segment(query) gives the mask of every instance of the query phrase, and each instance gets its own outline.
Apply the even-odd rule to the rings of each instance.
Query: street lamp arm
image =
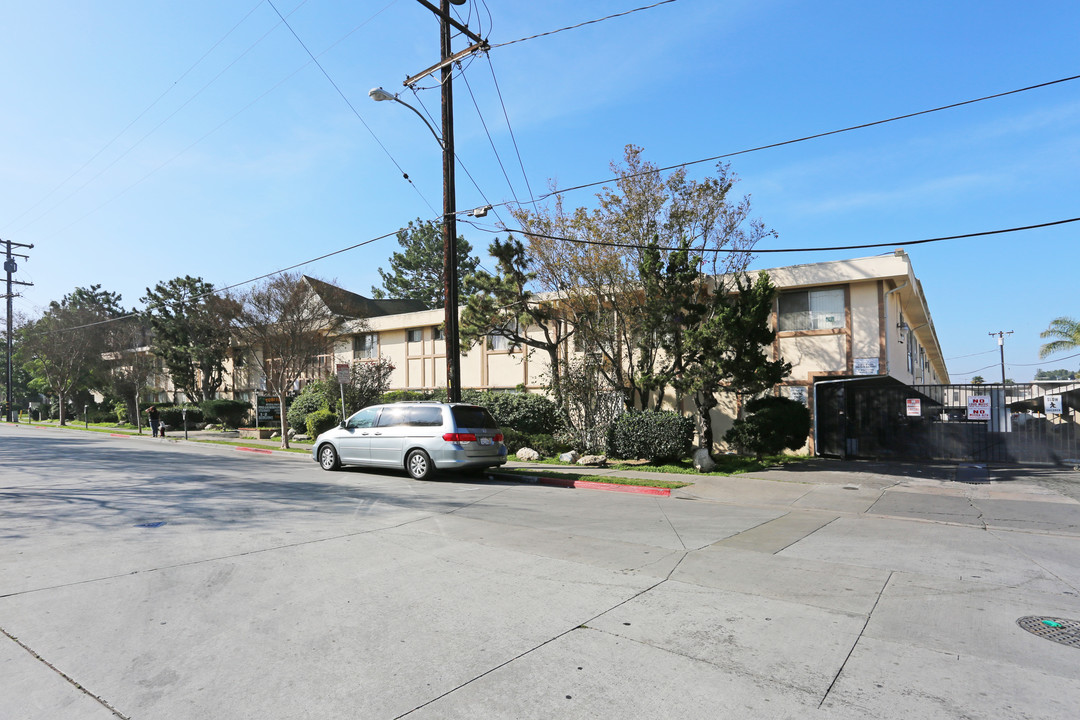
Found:
[[[369,96],[376,101],[394,101],[412,110],[425,124],[441,147],[445,149],[443,141],[429,122],[415,107],[404,101],[380,87],[369,90]]]

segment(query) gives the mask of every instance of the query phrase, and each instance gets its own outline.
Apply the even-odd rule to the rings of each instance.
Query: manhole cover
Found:
[[[1017,624],[1023,629],[1037,636],[1072,647],[1080,648],[1080,621],[1053,617],[1035,616],[1026,616],[1018,619]]]

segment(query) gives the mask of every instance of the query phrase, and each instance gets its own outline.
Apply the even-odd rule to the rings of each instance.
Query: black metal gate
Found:
[[[817,454],[847,458],[900,459],[1034,463],[1058,463],[1080,459],[1080,383],[991,385],[927,385],[909,386],[886,376],[821,381],[814,385],[815,447]]]

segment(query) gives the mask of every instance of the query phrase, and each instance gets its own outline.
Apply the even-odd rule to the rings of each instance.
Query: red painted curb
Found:
[[[109,436],[112,437],[119,437],[123,438],[130,437],[132,436],[126,434],[122,434],[110,433]]]
[[[574,488],[584,488],[609,491],[633,493],[660,496],[670,496],[671,492],[670,489],[647,486],[639,486],[587,481],[574,481]]]
[[[266,449],[261,449],[245,447],[236,447],[235,449],[238,451],[244,451],[251,452],[268,454],[272,454],[274,451]]]
[[[547,478],[537,476],[535,482],[538,484],[557,487],[579,489],[591,489],[615,492],[633,493],[669,497],[671,493],[670,489],[642,486],[625,485],[621,484],[574,480],[558,478]]]

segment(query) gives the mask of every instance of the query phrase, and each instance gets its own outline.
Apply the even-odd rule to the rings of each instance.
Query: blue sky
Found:
[[[77,286],[99,283],[135,306],[148,285],[189,273],[223,287],[394,231],[412,218],[435,218],[442,204],[439,146],[407,109],[367,98],[372,86],[401,91],[401,80],[438,60],[436,18],[414,0],[274,2],[334,82],[330,82],[266,1],[228,0],[152,3],[116,0],[9,3],[0,36],[0,238],[36,245],[15,277],[35,283],[16,300],[16,311],[32,315]],[[647,160],[665,166],[842,128],[1080,74],[1080,5],[1064,2],[924,2],[890,3],[679,0],[642,12],[503,47],[469,62],[455,84],[457,153],[480,190],[458,169],[459,208],[524,199],[548,189],[604,180],[627,143],[643,146]],[[1050,222],[1080,216],[1080,85],[1078,80],[968,106],[731,159],[758,216],[780,236],[760,247],[797,248],[914,240]],[[995,331],[1006,330],[1006,374],[1027,381],[1038,367],[1079,369],[1080,358],[1038,360],[1039,334],[1055,316],[1077,316],[1078,223],[1033,231],[907,247],[925,291],[953,381],[1000,377]],[[647,0],[485,4],[471,0],[459,12],[494,45],[649,4]],[[304,271],[368,295],[396,242],[392,237],[303,267]],[[761,254],[753,267],[769,267],[876,254],[884,250]],[[494,236],[462,225],[462,233],[481,251]],[[566,195],[567,206],[591,205],[595,188]],[[427,89],[418,99],[438,117],[438,89]],[[521,158],[520,166],[503,112],[504,104]],[[505,179],[490,145],[496,146],[510,180]],[[690,168],[695,177],[712,170],[707,164]]]

